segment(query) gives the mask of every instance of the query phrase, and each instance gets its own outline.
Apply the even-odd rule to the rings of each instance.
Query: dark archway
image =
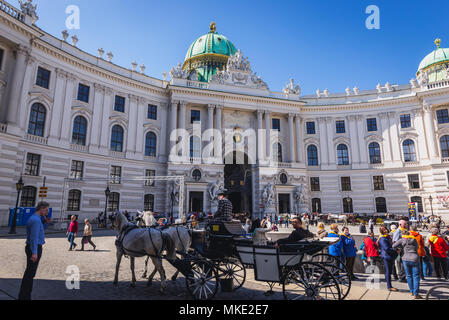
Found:
[[[228,198],[233,203],[233,213],[247,213],[252,214],[253,209],[252,206],[253,195],[252,184],[252,171],[246,154],[235,152],[233,152],[233,158],[231,162],[230,155],[225,157],[224,178],[224,184],[229,194]]]

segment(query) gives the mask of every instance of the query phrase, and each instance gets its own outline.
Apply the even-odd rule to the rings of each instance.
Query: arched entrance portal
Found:
[[[245,154],[234,152],[232,162],[230,155],[225,158],[224,177],[224,184],[229,194],[228,198],[233,203],[233,213],[247,213],[252,214],[253,209],[252,206],[252,170],[248,160],[248,156]]]

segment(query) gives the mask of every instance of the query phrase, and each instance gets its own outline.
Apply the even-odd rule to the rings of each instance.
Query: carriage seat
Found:
[[[241,222],[238,220],[233,220],[228,222],[224,221],[215,220],[209,223],[210,233],[214,235],[240,236],[242,236],[246,234]]]

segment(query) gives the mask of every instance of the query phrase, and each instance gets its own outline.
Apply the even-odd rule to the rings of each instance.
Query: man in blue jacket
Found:
[[[348,271],[350,274],[351,280],[358,280],[358,278],[354,275],[353,271],[354,267],[355,259],[357,255],[356,243],[352,236],[350,235],[348,227],[344,227],[341,232],[343,232],[340,237],[340,240],[342,244],[343,258],[345,259],[346,267]]]
[[[336,244],[329,246],[329,254],[336,257],[341,258],[342,254],[342,242],[340,238],[338,226],[338,224],[332,224],[330,227],[331,231],[328,233],[328,237],[331,238],[339,238],[339,240]]]
[[[42,253],[42,245],[45,244],[44,226],[41,219],[43,217],[47,218],[48,213],[49,209],[49,204],[45,202],[40,202],[36,208],[36,213],[29,218],[26,229],[27,233],[27,237],[25,251],[27,258],[27,266],[22,281],[19,294],[19,300],[31,300],[31,295],[33,284],[33,280],[36,274],[38,266]]]

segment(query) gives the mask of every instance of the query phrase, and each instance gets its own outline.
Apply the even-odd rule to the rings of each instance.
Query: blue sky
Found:
[[[436,37],[442,38],[442,47],[449,47],[449,25],[447,21],[449,1],[437,1],[332,0],[252,1],[248,0],[210,1],[192,0],[188,1],[174,0],[166,1],[144,0],[125,1],[121,0],[34,0],[38,5],[39,27],[60,38],[67,16],[65,12],[67,5],[77,5],[80,9],[80,30],[69,30],[70,35],[76,34],[80,40],[78,47],[94,55],[100,47],[113,52],[115,64],[130,68],[133,61],[147,65],[147,74],[159,78],[179,62],[183,61],[190,44],[198,37],[208,32],[210,21],[216,21],[217,32],[226,36],[249,58],[253,71],[258,73],[273,91],[279,91],[291,77],[300,82],[304,94],[314,94],[317,89],[328,89],[332,92],[344,92],[345,88],[357,86],[362,90],[375,88],[378,83],[405,84],[414,76],[420,61],[435,48],[433,42]],[[369,30],[364,26],[368,16],[365,12],[367,5],[377,5],[380,10],[380,30]],[[16,0],[7,0],[17,6]]]

